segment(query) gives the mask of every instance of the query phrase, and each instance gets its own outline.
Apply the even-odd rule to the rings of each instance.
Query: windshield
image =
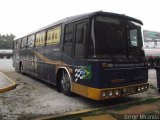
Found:
[[[99,58],[125,58],[128,56],[136,56],[137,52],[133,54],[133,52],[128,55],[130,51],[138,50],[139,46],[142,46],[141,28],[139,24],[132,21],[121,19],[114,18],[110,17],[102,16],[96,16],[92,21],[92,26],[91,35],[93,47],[93,56]],[[139,42],[140,40],[141,42]]]

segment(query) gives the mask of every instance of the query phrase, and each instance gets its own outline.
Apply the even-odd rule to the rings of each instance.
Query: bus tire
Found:
[[[71,91],[71,82],[69,81],[71,81],[67,72],[65,71],[67,70],[62,70],[61,73],[60,86],[61,90],[65,95],[69,96],[73,96],[73,93]]]

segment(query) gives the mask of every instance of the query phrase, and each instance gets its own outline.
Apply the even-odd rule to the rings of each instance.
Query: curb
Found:
[[[95,111],[99,108],[94,108],[96,109],[86,109],[78,111],[72,112],[68,112],[57,115],[49,115],[42,117],[40,117],[34,120],[47,120],[61,117],[66,117],[72,115],[81,114],[90,112]]]
[[[7,77],[7,81],[8,79],[12,84],[6,87],[0,88],[0,93],[3,93],[8,91],[16,87],[16,83],[3,73],[1,71],[0,74],[4,76],[6,79]]]

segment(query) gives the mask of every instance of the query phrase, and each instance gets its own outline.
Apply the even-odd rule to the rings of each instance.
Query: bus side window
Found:
[[[48,45],[53,43],[52,40],[52,38],[53,30],[51,29],[52,30],[48,30],[47,33],[47,39],[46,44]]]
[[[65,31],[65,35],[64,44],[69,44],[67,45],[72,44],[73,36],[73,24],[70,24],[66,26]]]
[[[79,23],[81,24],[77,24],[76,27],[76,34],[75,38],[76,36],[75,47],[75,57],[78,58],[84,58],[84,43],[86,38],[87,24],[88,23]]]
[[[18,40],[17,40],[13,42],[13,46],[14,44],[13,49],[17,49],[17,44]]]
[[[21,39],[18,39],[17,42],[17,49],[21,49]]]
[[[44,46],[45,44],[46,32],[44,31],[41,32],[36,34],[35,47]]]
[[[27,42],[27,37],[23,37],[25,38],[22,38],[21,43],[21,49],[26,48]]]
[[[46,43],[47,45],[50,44],[56,44],[60,43],[61,33],[61,27],[59,26],[60,27],[56,27],[51,29],[47,31],[47,39]]]
[[[72,56],[72,49],[73,35],[73,24],[72,23],[67,25],[66,24],[65,30],[64,43],[64,53],[65,53],[70,56]]]
[[[14,48],[17,49],[18,49],[18,39],[17,41],[16,39]]]
[[[56,44],[60,43],[61,33],[61,27],[58,27],[54,28],[54,31],[52,35],[52,39],[54,44]]]
[[[35,46],[37,47],[39,44],[39,34],[36,34]]]
[[[35,34],[31,35],[28,37],[27,48],[33,48],[34,47],[35,35],[33,35]]]
[[[138,45],[137,31],[137,29],[134,29],[130,30],[130,37],[129,35],[130,39],[130,46],[137,47]]]

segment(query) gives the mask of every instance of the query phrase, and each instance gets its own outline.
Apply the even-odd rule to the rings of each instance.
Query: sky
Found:
[[[29,33],[35,30],[57,21],[63,18],[75,15],[101,10],[107,12],[111,12],[128,15],[129,16],[134,17],[141,20],[144,24],[143,29],[148,30],[156,31],[160,31],[160,0],[0,0],[0,34],[10,34],[10,33],[14,34],[17,38]]]

